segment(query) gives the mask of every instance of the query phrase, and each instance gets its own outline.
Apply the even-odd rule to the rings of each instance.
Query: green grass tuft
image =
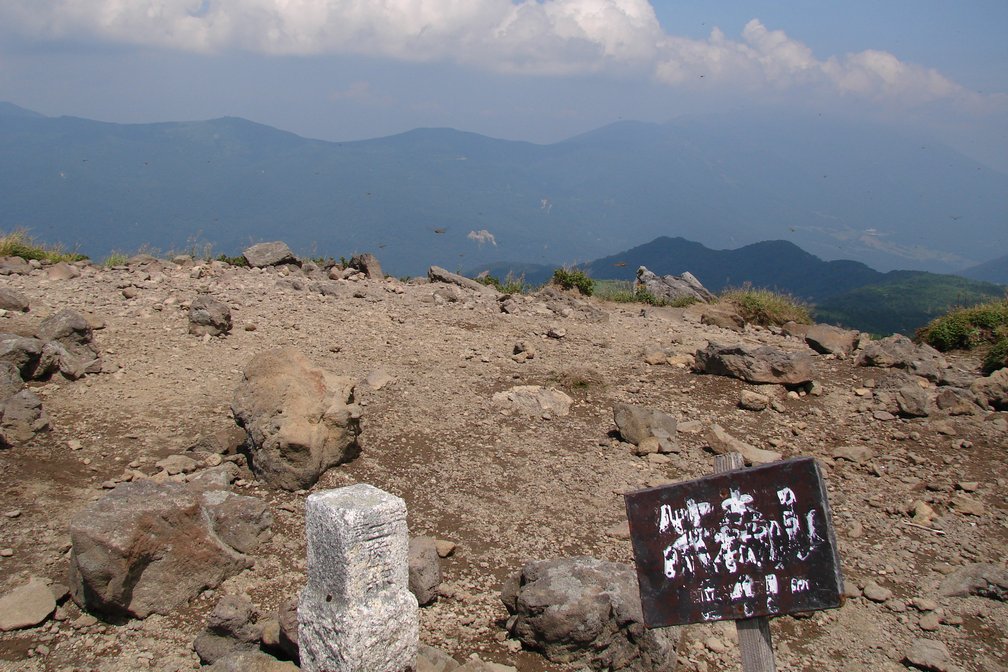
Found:
[[[25,229],[18,229],[8,233],[0,235],[0,256],[14,256],[29,260],[47,261],[52,263],[82,261],[88,256],[74,252],[69,252],[59,245],[45,245],[34,240]]]
[[[129,258],[126,253],[119,251],[113,251],[103,260],[101,265],[107,268],[111,268],[117,266],[124,266]]]
[[[743,288],[728,289],[721,293],[718,301],[732,304],[742,318],[748,322],[765,326],[774,325],[780,326],[790,321],[802,324],[811,324],[812,320],[807,306],[789,295],[764,289]]]
[[[222,253],[215,260],[237,267],[248,267],[248,263],[243,255],[233,256],[228,256]]]
[[[969,349],[998,340],[997,331],[1008,328],[1008,299],[979,304],[971,307],[957,308],[935,319],[917,331],[917,338],[941,351],[957,349]]]
[[[485,285],[494,287],[503,294],[523,294],[529,291],[530,287],[525,281],[524,274],[516,278],[510,272],[503,281],[489,273],[475,278],[477,282]]]

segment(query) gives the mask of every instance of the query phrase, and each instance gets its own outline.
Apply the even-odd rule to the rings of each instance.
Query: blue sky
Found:
[[[1008,167],[1008,3],[1003,0],[948,2],[905,0],[828,2],[648,2],[644,0],[46,0],[5,0],[0,5],[0,98],[51,115],[72,115],[119,122],[143,122],[240,116],[312,137],[343,141],[387,135],[422,126],[447,126],[503,138],[551,142],[621,119],[662,122],[681,115],[753,108],[808,111],[887,124],[932,136],[1005,171]]]

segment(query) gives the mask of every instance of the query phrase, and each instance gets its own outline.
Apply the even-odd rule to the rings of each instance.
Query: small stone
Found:
[[[724,653],[728,650],[723,641],[719,638],[712,636],[706,639],[704,643],[707,649],[715,653],[720,654]]]
[[[939,641],[926,639],[917,639],[911,645],[904,658],[906,662],[920,669],[932,672],[952,672],[958,668],[952,664],[949,652],[945,644]]]
[[[4,549],[0,549],[0,557],[11,557],[15,554],[12,548],[2,548]]]
[[[982,516],[986,512],[983,503],[963,495],[958,495],[953,498],[951,503],[957,512],[965,515]]]
[[[862,523],[859,521],[854,521],[847,527],[847,536],[852,539],[860,538],[863,534],[864,530]]]
[[[873,580],[872,580],[865,584],[863,591],[864,597],[876,603],[883,603],[889,600],[893,595],[891,590],[880,585]]]
[[[13,519],[20,517],[22,513],[18,508],[14,510],[8,511],[4,514],[6,518]]]
[[[929,612],[920,618],[918,624],[921,629],[926,632],[932,632],[939,629],[940,619],[938,615],[933,612]]]
[[[861,464],[873,458],[875,454],[873,450],[864,446],[849,445],[845,446],[840,446],[834,449],[832,453],[834,459],[843,459],[857,464]]]
[[[979,483],[975,481],[961,481],[956,484],[956,487],[961,490],[968,493],[972,493],[976,492],[979,488]]]
[[[435,542],[435,546],[437,553],[440,558],[446,558],[452,556],[455,552],[457,547],[454,542],[446,540],[437,539]]]
[[[81,441],[74,439],[67,441],[67,445],[70,450],[74,451],[78,451],[82,449],[82,445]]]
[[[56,603],[48,584],[44,579],[37,577],[32,577],[29,582],[7,593],[0,597],[0,631],[4,632],[17,629],[32,627],[45,621],[56,610]]]
[[[933,600],[926,598],[915,598],[910,602],[918,611],[925,612],[935,611],[938,607],[938,603]]]

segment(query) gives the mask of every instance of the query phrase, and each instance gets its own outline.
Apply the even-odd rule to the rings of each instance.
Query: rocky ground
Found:
[[[693,355],[710,342],[771,346],[812,355],[804,339],[747,324],[743,332],[700,323],[698,310],[606,303],[564,295],[513,298],[504,312],[498,296],[439,283],[305,277],[298,269],[150,262],[111,269],[81,264],[79,275],[41,268],[0,278],[0,285],[25,295],[31,310],[2,314],[0,332],[31,334],[45,317],[70,307],[92,323],[102,372],[28,383],[41,400],[51,427],[0,452],[0,596],[38,577],[66,585],[71,542],[67,527],[74,515],[119,482],[155,475],[164,457],[184,453],[202,466],[221,463],[208,438],[235,428],[230,406],[246,365],[256,352],[293,345],[317,366],[359,381],[355,396],[362,409],[359,457],[324,473],[311,492],[365,481],[406,500],[410,532],[456,543],[456,552],[442,561],[443,580],[437,601],[421,610],[421,640],[464,660],[471,654],[523,670],[577,670],[581,665],[554,663],[508,637],[501,588],[528,560],[584,555],[625,563],[633,562],[622,493],[644,487],[707,475],[714,467],[707,430],[713,423],[755,447],[819,460],[827,481],[848,597],[842,608],[771,621],[777,658],[781,670],[902,670],[920,638],[943,644],[950,655],[928,669],[1008,671],[1008,608],[1000,595],[944,597],[939,588],[948,575],[980,562],[1004,573],[1008,546],[1008,414],[987,408],[956,416],[935,407],[936,385],[889,369],[855,365],[856,356],[814,355],[815,387],[762,389],[734,378],[693,372]],[[266,500],[275,518],[272,537],[253,552],[256,564],[170,614],[107,622],[88,615],[68,599],[41,625],[0,633],[0,670],[186,670],[200,667],[192,645],[220,595],[247,593],[260,613],[269,614],[301,588],[305,578],[304,501],[309,492],[274,489],[246,473],[231,489]],[[620,438],[612,414],[618,402],[662,410],[678,420],[678,452],[645,454]],[[676,670],[740,670],[734,627],[730,623],[684,627]],[[494,401],[494,395],[521,384],[557,388],[574,399],[570,412],[527,415]],[[190,335],[187,307],[202,292],[228,305],[235,325],[226,337]],[[890,391],[909,381],[927,393],[926,417],[909,417]],[[954,354],[947,359],[956,378],[977,377],[978,361]],[[772,405],[762,411],[739,407],[744,391],[765,394]]]

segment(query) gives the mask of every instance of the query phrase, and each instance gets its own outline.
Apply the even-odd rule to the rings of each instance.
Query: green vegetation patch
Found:
[[[243,255],[233,256],[229,256],[221,253],[215,260],[237,267],[248,267],[248,263]]]
[[[553,283],[567,290],[576,289],[584,296],[592,296],[595,288],[595,281],[586,274],[583,270],[576,268],[556,268],[551,279]]]
[[[109,268],[126,265],[129,256],[125,253],[120,251],[112,251],[102,262],[102,266]]]
[[[724,290],[718,301],[732,304],[745,321],[765,326],[774,325],[780,326],[790,321],[809,325],[812,321],[808,307],[790,295],[765,289],[740,288]]]
[[[531,287],[525,282],[524,276],[515,277],[509,273],[503,281],[493,275],[488,273],[476,277],[475,280],[485,285],[494,287],[503,294],[512,294],[527,293]]]
[[[943,351],[958,349],[987,349],[983,363],[983,368],[986,374],[1008,365],[1008,298],[972,306],[957,308],[933,320],[924,327],[918,330],[916,335],[919,340]]]
[[[14,256],[29,260],[47,261],[52,263],[81,261],[87,259],[86,255],[66,251],[61,245],[45,245],[34,240],[25,229],[19,229],[5,234],[0,234],[0,256]]]

